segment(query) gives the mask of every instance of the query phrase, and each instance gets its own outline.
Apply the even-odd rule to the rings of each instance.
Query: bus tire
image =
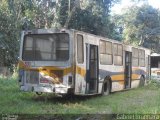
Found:
[[[143,87],[145,84],[145,79],[142,75],[140,78],[139,87]]]
[[[102,87],[102,95],[109,95],[111,91],[111,87],[110,80],[105,80]]]
[[[42,92],[36,92],[37,96],[38,94],[39,96],[43,94]]]

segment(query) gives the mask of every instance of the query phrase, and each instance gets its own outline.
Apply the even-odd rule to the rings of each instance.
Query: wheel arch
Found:
[[[106,76],[104,79],[103,84],[104,86],[104,83],[108,80],[110,84],[110,93],[112,89],[112,81],[111,76]]]
[[[145,82],[146,80],[145,75],[143,73],[140,77],[140,78],[143,77]]]

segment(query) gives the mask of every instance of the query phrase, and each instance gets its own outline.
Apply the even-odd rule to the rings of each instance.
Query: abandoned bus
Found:
[[[160,54],[156,53],[152,53],[151,56],[151,78],[153,79],[160,80]]]
[[[135,88],[139,86],[143,86],[149,77],[150,69],[149,70],[150,63],[149,65],[150,50],[145,48],[129,46],[117,41],[83,32],[75,30],[69,30],[43,29],[34,30],[26,31],[22,32],[20,49],[19,72],[19,77],[20,89],[23,91],[28,91],[60,94],[62,95],[66,94],[71,93],[78,95],[102,94],[106,95],[114,91],[119,91],[125,89]]]

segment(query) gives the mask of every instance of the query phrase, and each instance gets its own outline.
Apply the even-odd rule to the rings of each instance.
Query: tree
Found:
[[[122,27],[123,29],[123,38],[125,43],[130,43],[136,45],[143,46],[152,49],[157,52],[160,52],[159,48],[158,50],[159,44],[156,43],[159,42],[160,36],[160,11],[147,4],[145,4],[139,7],[135,5],[125,10],[125,12],[121,15],[115,16],[118,18],[119,18],[117,22],[118,23],[117,25]]]
[[[99,0],[101,1],[93,0],[80,0],[82,1],[76,0],[70,0],[71,3],[69,8],[69,4],[68,0],[62,0],[57,3],[57,4],[55,20],[54,19],[53,26],[56,27],[66,27],[66,20],[69,19],[69,22],[67,23],[67,27],[70,28],[79,30],[91,33],[98,35],[110,37],[111,39],[112,35],[113,27],[114,27],[110,20],[110,14],[109,16],[110,10],[111,5],[119,0]],[[70,15],[69,12],[72,12]],[[76,8],[75,6],[76,4]]]
[[[3,57],[3,65],[6,66],[10,66],[18,60],[15,59],[19,56],[17,54],[18,52],[19,43],[18,39],[19,35],[19,31],[16,29],[19,27],[18,20],[18,15],[19,15],[18,13],[19,11],[14,12],[10,11],[8,2],[3,0],[1,1],[0,10],[0,41],[2,53],[0,55],[2,59]]]
[[[17,0],[15,1],[11,0],[5,1],[7,0],[1,0],[0,9],[0,49],[1,47],[0,56],[1,60],[4,60],[0,62],[3,66],[7,66],[11,68],[12,68],[13,64],[16,64],[18,58],[19,46],[20,33],[22,29],[22,27],[23,21],[22,21],[24,14],[25,10],[24,7],[28,5],[29,5],[29,0]],[[25,7],[29,9],[31,8],[27,7]]]
[[[6,66],[11,66],[17,62],[18,55],[19,51],[20,35],[21,30],[32,29],[58,27],[56,28],[66,27],[71,29],[75,29],[80,30],[98,35],[106,36],[111,38],[113,35],[114,24],[110,22],[110,7],[116,2],[120,0],[98,0],[100,1],[94,0],[39,0],[1,0],[0,9],[0,59],[3,60],[3,65]]]

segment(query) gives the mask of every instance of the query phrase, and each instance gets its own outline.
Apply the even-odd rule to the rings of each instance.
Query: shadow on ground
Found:
[[[80,103],[80,102],[95,98],[100,97],[102,96],[100,95],[92,95],[86,96],[72,95],[61,96],[57,96],[49,94],[44,94],[46,95],[39,95],[41,96],[37,95],[34,95],[32,98],[33,101],[47,102],[54,103],[60,103],[64,104],[68,102],[71,103]]]

